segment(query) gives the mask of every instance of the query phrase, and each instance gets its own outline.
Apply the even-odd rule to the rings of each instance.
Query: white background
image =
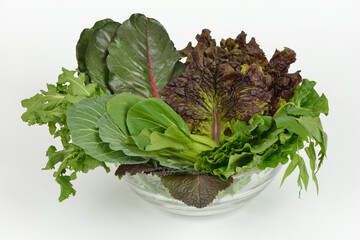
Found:
[[[360,1],[288,1],[249,1],[162,1],[82,1],[19,1],[1,0],[0,5],[0,102],[1,116],[0,149],[0,240],[20,239],[229,239],[358,239],[360,204],[359,113],[360,103],[359,99],[360,83],[359,71],[360,57]],[[111,173],[107,174],[101,169],[79,176],[74,185],[78,195],[58,204],[59,188],[50,171],[41,171],[46,162],[45,151],[50,144],[58,144],[48,133],[46,127],[29,127],[19,119],[23,111],[19,100],[32,96],[49,83],[55,83],[62,67],[76,69],[75,45],[83,28],[90,27],[97,20],[108,17],[121,22],[136,12],[141,12],[160,21],[165,27],[178,50],[182,48],[206,27],[212,30],[212,34],[216,39],[234,37],[243,30],[251,37],[255,37],[269,58],[276,48],[290,47],[296,51],[298,60],[292,67],[291,71],[302,70],[302,76],[318,82],[317,91],[326,93],[330,106],[330,115],[322,120],[329,137],[328,158],[319,173],[320,194],[317,198],[313,182],[299,200],[295,174],[288,179],[280,190],[281,173],[247,208],[227,214],[212,217],[192,218],[168,214],[142,201]]]

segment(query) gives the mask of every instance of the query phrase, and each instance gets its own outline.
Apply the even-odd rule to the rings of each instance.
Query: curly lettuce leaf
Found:
[[[284,137],[285,132],[283,128],[277,128],[271,118],[257,114],[250,120],[248,125],[244,122],[236,122],[236,133],[233,138],[230,138],[221,142],[218,147],[211,150],[202,152],[199,156],[195,164],[195,170],[208,173],[219,176],[221,179],[225,180],[229,177],[243,172],[252,168],[254,168],[261,164],[268,152],[268,151],[272,151],[282,144],[281,141],[289,140]]]
[[[100,166],[104,168],[108,172],[108,167],[103,163],[86,154],[83,149],[71,143],[71,134],[66,122],[67,114],[71,106],[77,104],[80,100],[92,97],[99,97],[105,94],[95,83],[88,84],[88,77],[83,73],[77,74],[79,75],[74,77],[75,71],[69,71],[63,68],[63,72],[60,76],[56,85],[47,84],[47,91],[41,89],[41,93],[22,101],[22,106],[28,109],[22,116],[22,120],[30,125],[38,124],[39,125],[48,124],[50,135],[61,138],[63,149],[58,151],[53,145],[49,147],[47,153],[48,161],[44,169],[47,170],[54,169],[59,164],[58,168],[53,175],[60,186],[61,191],[59,201],[62,201],[71,195],[75,195],[76,192],[71,182],[77,177],[76,173],[81,172],[86,172]]]
[[[105,93],[95,84],[86,84],[87,75],[80,73],[77,78],[73,75],[77,72],[67,70],[63,68],[63,73],[59,75],[58,81],[56,85],[47,84],[47,91],[41,89],[41,93],[34,96],[21,102],[22,106],[28,110],[21,116],[22,120],[30,125],[38,124],[39,125],[47,124],[49,128],[50,134],[56,136],[54,137],[60,136],[64,145],[70,140],[70,135],[66,123],[66,119],[67,113],[70,107],[85,98],[97,96],[101,96]]]
[[[211,38],[209,30],[204,29],[201,35],[196,36],[198,43],[194,48],[189,44],[186,49],[180,51],[182,55],[187,57],[184,73],[174,78],[165,87],[161,93],[166,97],[166,102],[183,118],[190,128],[191,133],[210,137],[217,142],[231,135],[236,120],[249,121],[251,117],[258,113],[269,115],[279,107],[279,100],[286,101],[290,99],[295,88],[301,81],[301,77],[298,72],[293,74],[288,74],[289,65],[295,61],[295,52],[288,48],[283,51],[276,51],[269,63],[253,37],[250,42],[246,44],[246,35],[243,31],[236,39],[222,40],[220,46],[216,46],[215,40]]]
[[[289,175],[297,168],[299,169],[298,185],[301,191],[303,187],[307,190],[309,179],[309,175],[304,160],[298,153],[302,149],[305,147],[304,142],[310,142],[305,150],[309,158],[312,177],[318,192],[319,190],[318,181],[316,177],[316,172],[320,167],[323,160],[326,155],[327,135],[323,130],[319,116],[320,113],[328,114],[328,105],[326,97],[323,95],[319,96],[314,89],[315,83],[305,79],[301,85],[297,87],[293,97],[275,113],[274,117],[264,116],[258,114],[253,116],[248,123],[241,121],[236,122],[233,136],[220,142],[219,146],[211,150],[202,152],[199,156],[195,164],[195,170],[216,175],[225,180],[230,176],[237,174],[250,168],[257,168],[261,170],[269,167],[273,168],[280,164],[286,164],[291,159],[290,163],[283,177],[282,184]],[[317,158],[315,148],[316,144],[320,146],[320,150]]]
[[[60,186],[60,193],[59,200],[60,202],[66,199],[71,195],[75,196],[76,192],[71,182],[77,178],[77,172],[87,173],[89,171],[101,166],[108,172],[111,171],[104,162],[99,161],[86,154],[83,149],[73,144],[69,144],[62,150],[57,151],[57,150],[54,146],[50,146],[46,154],[49,160],[44,169],[44,170],[48,170],[55,169],[55,164],[61,163],[58,168],[54,173],[55,180]],[[66,176],[67,172],[71,172],[72,173]]]

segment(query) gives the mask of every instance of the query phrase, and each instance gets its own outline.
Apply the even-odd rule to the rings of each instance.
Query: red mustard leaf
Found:
[[[230,177],[227,181],[222,181],[219,177],[203,174],[196,174],[198,175],[178,176],[162,176],[161,180],[163,184],[169,191],[172,196],[173,197],[183,202],[189,206],[193,206],[197,208],[203,208],[212,203],[215,198],[219,192],[225,189],[230,186],[234,179]]]
[[[164,87],[162,94],[166,97],[165,101],[181,116],[188,125],[190,130],[194,134],[210,136],[217,142],[223,138],[236,120],[248,121],[256,114],[272,115],[278,108],[280,97],[288,101],[291,98],[296,86],[302,81],[299,72],[292,74],[287,73],[290,64],[295,61],[295,52],[288,48],[283,51],[276,51],[269,63],[253,37],[247,44],[245,32],[240,33],[236,39],[221,40],[220,46],[216,46],[215,40],[211,38],[209,30],[204,29],[201,34],[196,36],[198,43],[194,48],[190,44],[184,49],[180,51],[181,55],[187,57],[184,73],[174,78]]]
[[[118,167],[118,168],[115,173],[115,175],[120,177],[124,176],[127,173],[131,175],[141,174],[150,174],[160,176],[164,176],[176,174],[193,174],[196,172],[184,169],[174,169],[166,167],[155,167],[143,164],[123,164]]]

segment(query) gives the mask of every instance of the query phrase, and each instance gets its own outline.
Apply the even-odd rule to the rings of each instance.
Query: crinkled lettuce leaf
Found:
[[[280,106],[283,101],[287,101],[291,98],[296,86],[302,81],[299,72],[288,74],[288,67],[296,60],[295,52],[288,48],[276,52],[269,62],[253,37],[247,44],[245,32],[240,33],[236,39],[221,40],[220,46],[217,46],[215,40],[211,38],[209,30],[204,29],[201,34],[196,36],[198,43],[194,48],[189,44],[184,50],[180,51],[186,59],[184,73],[172,79],[165,87],[161,93],[166,97],[165,101],[180,115],[189,126],[191,133],[210,137],[217,142],[233,134],[235,121],[249,121],[255,114],[272,115]]]
[[[328,114],[328,101],[324,95],[319,96],[314,89],[315,83],[304,78],[303,83],[297,87],[291,99],[277,111],[273,117],[257,114],[252,117],[247,123],[243,121],[237,121],[234,126],[234,135],[220,142],[218,147],[211,150],[205,151],[200,154],[195,164],[195,170],[216,175],[225,180],[229,177],[252,168],[264,169],[268,167],[274,168],[279,164],[286,164],[291,159],[290,163],[284,175],[282,182],[298,167],[299,170],[298,184],[301,190],[303,187],[307,189],[309,177],[304,160],[297,152],[305,147],[305,142],[309,143],[305,150],[309,158],[312,177],[318,190],[318,182],[316,176],[316,172],[320,167],[326,155],[327,136],[322,127],[320,118],[319,117],[320,113]],[[316,155],[315,147],[317,145],[321,148]]]

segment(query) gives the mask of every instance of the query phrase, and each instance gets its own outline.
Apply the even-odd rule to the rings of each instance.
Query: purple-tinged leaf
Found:
[[[225,189],[230,186],[234,179],[230,177],[227,181],[223,181],[218,177],[205,174],[196,174],[198,175],[178,176],[162,176],[161,180],[163,184],[169,191],[172,196],[173,197],[183,202],[189,206],[193,206],[197,208],[203,208],[211,204],[219,192]]]

